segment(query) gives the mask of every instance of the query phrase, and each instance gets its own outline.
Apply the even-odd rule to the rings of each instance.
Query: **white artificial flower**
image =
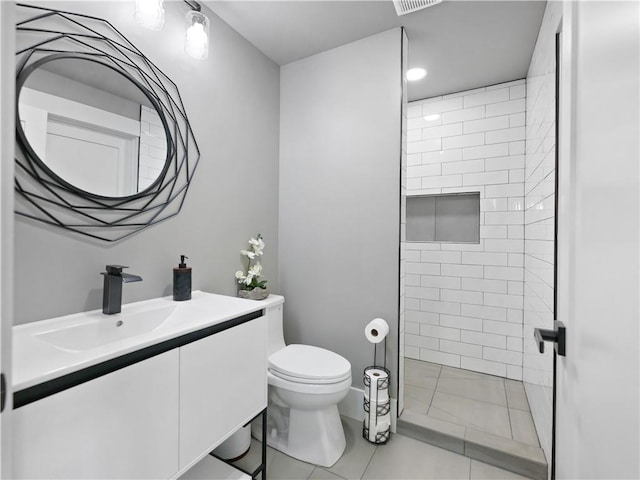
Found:
[[[247,268],[248,270],[246,274],[241,270],[237,271],[235,275],[238,284],[245,285],[251,289],[251,284],[258,281],[262,273],[263,269],[262,265],[257,261],[258,257],[262,256],[265,244],[260,233],[256,238],[250,238],[248,242],[251,248],[247,249],[240,250],[241,255],[249,258]],[[254,266],[250,264],[255,263]]]
[[[241,250],[241,252],[240,253],[245,256],[246,256],[251,259],[254,259],[256,256],[255,252],[246,250]]]
[[[257,262],[254,266],[250,268],[248,274],[252,276],[259,277],[262,272],[262,266],[261,264]]]
[[[254,251],[260,251],[264,250],[265,244],[261,236],[256,239],[252,237],[249,241],[250,245],[252,246]]]

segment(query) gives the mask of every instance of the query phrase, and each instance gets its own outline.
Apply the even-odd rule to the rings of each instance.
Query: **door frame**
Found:
[[[6,402],[4,410],[0,416],[0,478],[12,478],[11,418],[12,402],[11,379],[11,369],[13,309],[13,269],[14,219],[14,163],[15,141],[15,115],[1,115],[0,120],[0,287],[0,371],[4,374],[6,382]],[[11,1],[0,1],[0,110],[4,112],[14,112],[15,106],[15,3]]]
[[[573,156],[575,139],[574,127],[575,75],[573,44],[573,18],[574,10],[572,2],[563,2],[562,13],[556,32],[555,43],[556,66],[555,71],[555,116],[556,154],[554,260],[554,320],[560,320],[566,323],[570,333],[572,328],[568,321],[569,298],[573,297],[572,288],[572,266],[575,262],[573,251],[575,227],[573,219],[575,218],[575,169]],[[552,427],[552,456],[550,464],[550,479],[555,480],[557,472],[558,428],[558,404],[557,389],[559,364],[557,355],[554,350],[553,360]]]
[[[562,20],[555,34],[555,91],[554,95],[555,107],[555,161],[554,198],[555,202],[554,209],[554,264],[553,319],[558,320],[557,310],[558,294],[558,238],[559,216],[559,184],[560,168],[559,159],[560,130],[559,126],[560,118],[560,97],[561,63]],[[557,387],[556,380],[557,354],[554,347],[553,360],[552,412],[551,454],[550,467],[550,480],[555,480],[556,450],[556,416],[557,412],[556,401],[556,391]]]

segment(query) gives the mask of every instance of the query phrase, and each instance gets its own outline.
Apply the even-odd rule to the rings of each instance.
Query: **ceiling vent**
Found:
[[[405,15],[437,4],[442,2],[444,0],[393,0],[394,5],[398,16]]]

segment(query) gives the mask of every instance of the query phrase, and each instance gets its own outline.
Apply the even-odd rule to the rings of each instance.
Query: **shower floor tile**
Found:
[[[449,394],[437,391],[434,396],[427,414],[429,416],[479,430],[512,439],[508,408],[505,407],[464,397]]]
[[[476,379],[464,378],[443,377],[438,380],[437,387],[438,393],[445,393],[458,396],[477,401],[489,403],[507,408],[507,401],[504,384],[501,382],[488,381]]]
[[[535,446],[539,446],[531,415],[522,383],[494,376],[407,358],[405,362],[405,409],[411,412],[446,421],[488,433],[523,442]]]
[[[403,432],[427,442],[460,451],[473,458],[479,458],[470,452],[475,451],[484,461],[495,460],[494,464],[542,478],[546,471],[545,461],[542,453],[522,382],[446,366],[405,358],[405,420],[400,416],[399,425],[406,424]],[[520,463],[512,451],[523,451],[532,453],[528,463]],[[447,428],[430,428],[429,425],[447,426]],[[482,439],[487,439],[487,446],[482,446]],[[449,433],[462,429],[457,435]],[[463,445],[455,449],[449,445]]]

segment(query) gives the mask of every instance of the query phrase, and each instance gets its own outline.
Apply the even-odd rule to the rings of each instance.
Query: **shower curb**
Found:
[[[486,463],[538,480],[547,480],[548,465],[543,452],[541,448],[448,422],[431,418],[405,410],[397,422],[397,433],[455,452],[476,460]]]

